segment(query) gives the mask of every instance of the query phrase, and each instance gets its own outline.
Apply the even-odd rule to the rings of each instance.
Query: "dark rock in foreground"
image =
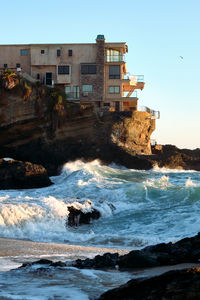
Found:
[[[45,265],[49,267],[65,267],[67,266],[66,263],[60,261],[54,262],[50,260],[46,259],[40,259],[40,260],[32,262],[23,263],[22,266],[19,267],[19,269],[33,266],[34,265]]]
[[[121,269],[138,268],[144,268],[160,266],[169,265],[173,265],[183,263],[190,263],[199,262],[200,256],[200,232],[196,236],[189,238],[185,238],[175,243],[162,243],[157,245],[151,246],[146,247],[140,250],[134,250],[125,255],[121,256],[117,254],[113,254],[107,253],[102,256],[97,256],[93,259],[80,260],[80,259],[74,262],[74,267],[85,268],[114,268],[117,264]]]
[[[101,216],[99,211],[94,208],[92,208],[91,203],[90,201],[87,201],[83,204],[91,206],[90,207],[90,211],[84,211],[83,209],[74,207],[73,205],[69,206],[68,205],[69,216],[68,214],[68,219],[66,223],[67,224],[70,226],[78,226],[84,224],[90,224],[92,220],[99,219],[100,217]],[[84,205],[83,206],[84,208]]]
[[[17,189],[38,188],[45,187],[51,185],[52,183],[49,178],[46,170],[43,166],[26,162],[18,161],[9,159],[9,160],[0,159],[0,189]]]
[[[200,268],[191,269],[171,271],[159,276],[154,277],[147,279],[134,279],[129,281],[125,284],[117,288],[110,290],[106,292],[100,296],[99,300],[121,299],[126,300],[132,300],[130,299],[139,300],[146,300],[144,299],[158,300],[162,299],[169,300],[174,299],[178,300],[193,299],[200,299]]]

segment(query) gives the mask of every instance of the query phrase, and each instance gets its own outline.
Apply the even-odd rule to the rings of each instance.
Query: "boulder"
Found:
[[[38,188],[45,187],[51,185],[52,183],[47,174],[47,172],[45,168],[41,165],[33,164],[29,162],[18,161],[16,160],[10,159],[6,159],[2,158],[1,160],[0,158],[0,189],[17,189]]]
[[[129,281],[125,284],[117,288],[110,290],[106,292],[100,296],[99,300],[118,299],[128,300],[132,299],[137,300],[146,299],[156,300],[163,299],[168,300],[175,299],[179,300],[186,299],[200,299],[200,268],[194,268],[190,269],[180,270],[171,271],[155,277],[150,278],[134,279]]]
[[[84,224],[90,224],[92,220],[94,220],[100,218],[100,212],[94,208],[93,209],[91,201],[88,200],[83,204],[76,202],[73,204],[68,206],[68,209],[69,213],[68,218],[66,222],[66,225],[73,226],[78,226]]]

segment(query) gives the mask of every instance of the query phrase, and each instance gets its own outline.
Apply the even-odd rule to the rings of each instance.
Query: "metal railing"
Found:
[[[156,111],[151,109],[150,108],[145,106],[141,106],[140,108],[139,106],[139,111],[142,111],[147,112],[157,119],[160,119],[160,111]]]
[[[132,98],[132,97],[137,98],[138,98],[137,95],[137,91],[135,90],[131,95],[130,97]],[[127,96],[128,92],[124,92],[123,98],[127,98],[125,99],[127,100],[130,98],[128,97]]]
[[[125,56],[123,55],[106,55],[105,58],[105,62],[125,62]]]

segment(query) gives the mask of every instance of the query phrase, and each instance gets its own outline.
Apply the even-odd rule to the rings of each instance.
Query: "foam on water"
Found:
[[[141,248],[146,245],[172,240],[176,240],[185,236],[194,234],[200,230],[199,220],[200,206],[200,172],[160,169],[145,171],[132,170],[114,165],[104,166],[97,160],[87,163],[78,161],[65,164],[60,175],[51,178],[55,185],[40,189],[0,191],[0,236],[4,237],[29,239],[39,241],[57,242],[115,247]],[[101,214],[101,218],[88,225],[77,228],[72,228],[65,225],[69,214],[68,208],[71,204],[87,212],[93,207],[99,210]]]

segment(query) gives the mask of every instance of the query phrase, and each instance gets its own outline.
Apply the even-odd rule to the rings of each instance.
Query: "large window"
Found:
[[[81,66],[81,74],[96,74],[96,65],[94,64],[87,64],[89,65],[84,64],[82,65]]]
[[[60,57],[61,55],[61,50],[59,49],[57,49],[57,57]]]
[[[120,86],[109,86],[109,93],[112,94],[119,94],[120,92]]]
[[[69,66],[68,65],[64,65],[62,66],[58,66],[58,74],[61,75],[65,75],[69,74]]]
[[[119,50],[107,49],[106,50],[106,62],[119,62],[123,61],[123,55],[121,55]]]
[[[93,85],[82,85],[82,91],[85,92],[92,92],[93,90]]]
[[[109,66],[109,79],[120,79],[120,65],[115,65],[113,66]]]
[[[28,56],[29,51],[27,50],[29,49],[21,49],[20,51],[20,55],[23,56]]]

